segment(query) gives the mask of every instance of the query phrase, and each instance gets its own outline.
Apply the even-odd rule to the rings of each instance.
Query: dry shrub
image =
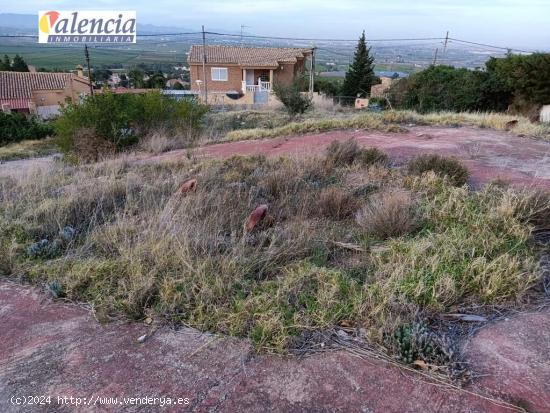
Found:
[[[388,155],[384,152],[377,148],[373,147],[362,149],[358,157],[361,164],[364,165],[376,165],[385,166],[389,165],[390,161]]]
[[[332,141],[326,150],[326,156],[325,161],[328,166],[335,167],[341,166],[350,165],[358,158],[361,153],[361,149],[357,142],[352,139],[350,139],[343,142],[337,141]]]
[[[521,220],[541,229],[550,230],[550,191],[539,190],[524,191],[516,208],[515,215]]]
[[[321,192],[316,207],[317,212],[323,216],[335,219],[343,219],[352,216],[358,208],[358,201],[352,194],[342,189],[335,187],[329,187]]]
[[[364,207],[360,209],[356,215],[356,221],[364,230],[381,238],[397,237],[406,234],[411,231],[415,223],[415,205],[410,193],[403,191],[395,192],[383,192],[372,195],[368,202]]]
[[[431,170],[440,176],[445,176],[449,177],[451,183],[456,186],[461,186],[468,182],[469,172],[457,159],[433,154],[424,154],[416,157],[411,160],[408,165],[408,170],[411,175],[421,175]]]
[[[96,162],[103,159],[111,157],[116,153],[116,145],[109,141],[98,136],[94,129],[90,128],[80,128],[75,132],[74,141],[74,154],[78,160],[85,162]]]
[[[158,132],[156,132],[140,140],[139,147],[143,150],[150,153],[157,154],[163,153],[169,151],[182,148],[185,146],[183,140],[173,137],[169,137],[165,134]]]
[[[337,141],[332,141],[326,150],[325,165],[330,168],[345,166],[358,162],[362,165],[379,165],[384,166],[389,164],[389,157],[382,151],[375,147],[369,148],[361,148],[355,140],[350,139],[343,142]]]

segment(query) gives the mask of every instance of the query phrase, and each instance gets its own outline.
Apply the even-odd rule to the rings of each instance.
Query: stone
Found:
[[[195,179],[189,179],[180,185],[179,190],[178,188],[178,193],[184,195],[192,191],[196,190],[197,184],[197,180]]]
[[[244,232],[249,232],[253,230],[265,217],[267,213],[268,209],[268,204],[262,204],[257,207],[254,210],[248,217],[245,223],[244,228]]]

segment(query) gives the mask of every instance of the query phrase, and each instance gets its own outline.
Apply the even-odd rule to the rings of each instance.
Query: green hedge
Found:
[[[43,122],[34,117],[25,117],[24,115],[17,113],[6,113],[0,112],[0,146],[29,139],[41,139],[54,134],[54,130],[51,124]]]

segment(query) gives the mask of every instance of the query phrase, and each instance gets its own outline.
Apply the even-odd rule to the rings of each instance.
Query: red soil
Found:
[[[198,156],[221,158],[239,155],[263,154],[270,157],[283,156],[301,156],[321,154],[333,140],[341,141],[353,138],[361,145],[367,147],[373,146],[385,150],[396,164],[401,164],[419,153],[434,153],[458,157],[468,167],[471,174],[471,184],[477,186],[495,179],[502,179],[515,184],[546,187],[550,187],[550,142],[515,136],[511,134],[492,130],[466,127],[457,128],[412,126],[405,133],[387,133],[372,131],[346,130],[271,139],[241,141],[216,144],[200,147],[195,151]],[[181,150],[144,158],[139,162],[153,162],[178,159],[186,155],[186,151]]]
[[[521,330],[530,324],[529,331],[549,331],[548,315],[527,315],[512,325],[497,324],[482,331],[467,349],[474,355],[481,355],[485,378],[465,391],[427,382],[423,377],[375,359],[359,358],[345,351],[323,352],[304,358],[257,355],[246,341],[201,333],[189,328],[174,330],[164,326],[141,343],[137,338],[151,332],[151,327],[142,323],[116,322],[105,325],[98,324],[88,311],[73,304],[51,301],[34,288],[0,280],[0,412],[63,412],[80,411],[103,412],[186,412],[269,412],[505,412],[518,411],[484,396],[488,390],[498,389],[497,395],[515,404],[528,405],[533,411],[548,412],[550,340],[542,341],[527,351],[522,348],[530,340],[510,330]],[[162,408],[158,406],[59,406],[56,396],[79,397],[93,400],[97,397],[180,397],[189,399],[189,404]],[[12,397],[51,395],[52,404],[44,406],[15,406],[11,402]],[[492,339],[495,344],[491,350],[480,353]],[[512,342],[507,338],[511,333],[515,334]]]

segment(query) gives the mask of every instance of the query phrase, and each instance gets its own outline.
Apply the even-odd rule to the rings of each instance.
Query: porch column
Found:
[[[273,88],[273,73],[274,73],[273,69],[270,69],[269,75],[270,89],[271,91]]]
[[[246,93],[246,84],[247,74],[247,70],[245,69],[243,69],[243,78],[242,82],[243,88],[242,92],[245,93]]]

